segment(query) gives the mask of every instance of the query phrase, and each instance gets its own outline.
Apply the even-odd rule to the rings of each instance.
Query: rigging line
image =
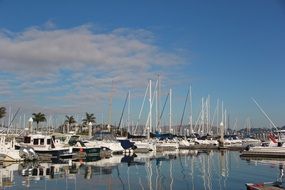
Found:
[[[144,97],[140,111],[138,120],[137,121],[134,132],[135,134],[138,126],[139,120],[140,122],[142,112],[144,107],[144,105],[146,98],[149,87],[149,84],[148,84],[146,89]]]
[[[186,99],[184,105],[183,111],[180,123],[179,128],[178,132],[179,130],[179,135],[181,133],[181,129],[182,125],[185,112],[186,107],[189,94],[189,90],[190,92],[189,88],[186,96]]]
[[[161,119],[163,115],[163,113],[165,109],[167,101],[168,101],[169,94],[168,92],[166,99],[164,103],[163,108],[158,121],[157,126],[158,127],[160,123]]]
[[[251,98],[257,106],[259,109],[269,121],[273,126],[277,131],[278,129],[276,126],[266,113],[257,102],[254,98]]]
[[[20,111],[20,106],[14,115],[11,121],[10,120],[10,124],[8,125],[8,129],[9,128],[16,117],[19,111]]]
[[[202,109],[199,113],[198,117],[195,123],[194,130],[195,131],[196,130],[199,134],[200,130],[200,128],[199,130],[200,126],[200,124],[198,127],[198,122],[200,121],[202,113]]]
[[[213,118],[211,122],[210,121],[212,127],[214,124],[214,119],[216,115],[217,117],[217,121],[218,119],[218,113],[217,115],[218,111],[218,104],[215,109],[213,114]]]
[[[14,115],[7,128],[7,135],[9,133],[9,129],[12,123],[16,117],[19,111],[20,111],[20,106]],[[16,129],[15,132],[16,134]]]
[[[129,95],[129,91],[126,96],[126,97],[123,108],[122,112],[119,123],[118,128],[119,130],[121,123],[122,119],[126,105]]]

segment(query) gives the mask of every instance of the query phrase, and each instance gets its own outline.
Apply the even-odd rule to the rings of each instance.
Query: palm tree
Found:
[[[6,108],[4,107],[0,107],[0,119],[4,117],[6,113]]]
[[[96,118],[93,113],[90,114],[86,112],[86,118],[82,120],[83,122],[83,126],[87,127],[85,126],[89,125],[89,123],[93,124],[96,123]],[[90,126],[91,128],[88,128],[88,134],[91,138],[92,132],[92,125]],[[81,131],[82,133],[82,129],[81,127]]]
[[[69,124],[68,125],[67,129],[68,127],[67,132],[69,132],[69,128],[71,125],[72,124],[76,123],[76,121],[73,116],[67,116],[66,114],[65,118],[66,116],[65,124]]]
[[[96,118],[93,113],[90,114],[86,112],[86,118],[81,121],[83,121],[83,125],[85,126],[89,124],[91,122],[92,123],[96,123]]]
[[[36,130],[38,130],[38,126],[40,122],[45,122],[46,121],[46,117],[45,114],[44,114],[40,112],[39,113],[35,113],[31,114],[33,115],[33,121],[37,123],[37,127]]]
[[[76,121],[73,116],[67,116],[66,114],[65,118],[66,117],[65,123],[68,123],[70,125],[74,123],[76,123]]]

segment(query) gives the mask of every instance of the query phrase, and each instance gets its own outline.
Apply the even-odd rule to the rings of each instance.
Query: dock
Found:
[[[184,146],[179,146],[179,149],[183,149],[186,150],[184,149],[188,150],[186,149],[191,150],[208,149],[218,149],[218,146],[217,145],[205,144],[194,144],[196,145]]]
[[[285,158],[285,152],[263,152],[259,151],[261,152],[255,151],[243,151],[240,156],[241,157],[256,157],[271,158]]]
[[[247,190],[284,190],[284,187],[280,186],[283,185],[279,182],[267,182],[269,183],[264,183],[258,184],[248,183],[246,184]]]

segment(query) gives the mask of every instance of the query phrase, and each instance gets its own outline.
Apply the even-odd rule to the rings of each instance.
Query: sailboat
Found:
[[[170,150],[175,150],[179,148],[179,142],[177,138],[171,133],[172,129],[171,130],[172,120],[171,121],[172,114],[172,109],[171,111],[172,105],[172,89],[170,89],[167,97],[169,96],[169,133],[164,134],[158,133],[155,134],[156,140],[156,150],[159,151]],[[162,111],[161,115],[162,117],[162,113],[163,113]],[[167,100],[167,98],[165,99]]]
[[[149,93],[149,112],[146,125],[145,128],[145,134],[147,135],[136,135],[128,134],[128,138],[129,138],[132,143],[133,141],[135,148],[136,146],[135,152],[144,152],[155,151],[156,149],[156,145],[155,141],[150,138],[151,137],[150,135],[152,126],[151,125],[152,121],[151,120],[151,112],[153,103],[152,98],[152,84],[150,79],[146,89],[142,105],[140,110],[139,119],[140,119],[144,104],[148,91]],[[136,131],[138,123],[138,121],[135,130]]]

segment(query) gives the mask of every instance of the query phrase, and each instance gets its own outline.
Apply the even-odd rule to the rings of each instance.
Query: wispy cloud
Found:
[[[4,91],[0,94],[4,96],[16,92],[10,88],[16,88],[19,96],[14,96],[8,100],[18,102],[21,100],[26,100],[33,103],[33,107],[45,106],[52,109],[64,107],[76,107],[78,110],[83,111],[92,105],[107,98],[111,88],[111,80],[116,84],[116,95],[123,95],[126,89],[137,88],[144,89],[147,79],[154,78],[156,73],[161,73],[163,75],[171,75],[171,69],[183,64],[183,59],[174,52],[167,52],[155,44],[155,36],[149,31],[141,29],[135,30],[124,28],[120,28],[106,32],[95,32],[90,25],[83,25],[75,28],[67,29],[57,29],[52,21],[48,21],[44,27],[32,27],[18,33],[2,29],[0,33],[0,63],[1,71],[14,76],[8,79],[13,81],[8,83],[2,81],[0,85]]]

